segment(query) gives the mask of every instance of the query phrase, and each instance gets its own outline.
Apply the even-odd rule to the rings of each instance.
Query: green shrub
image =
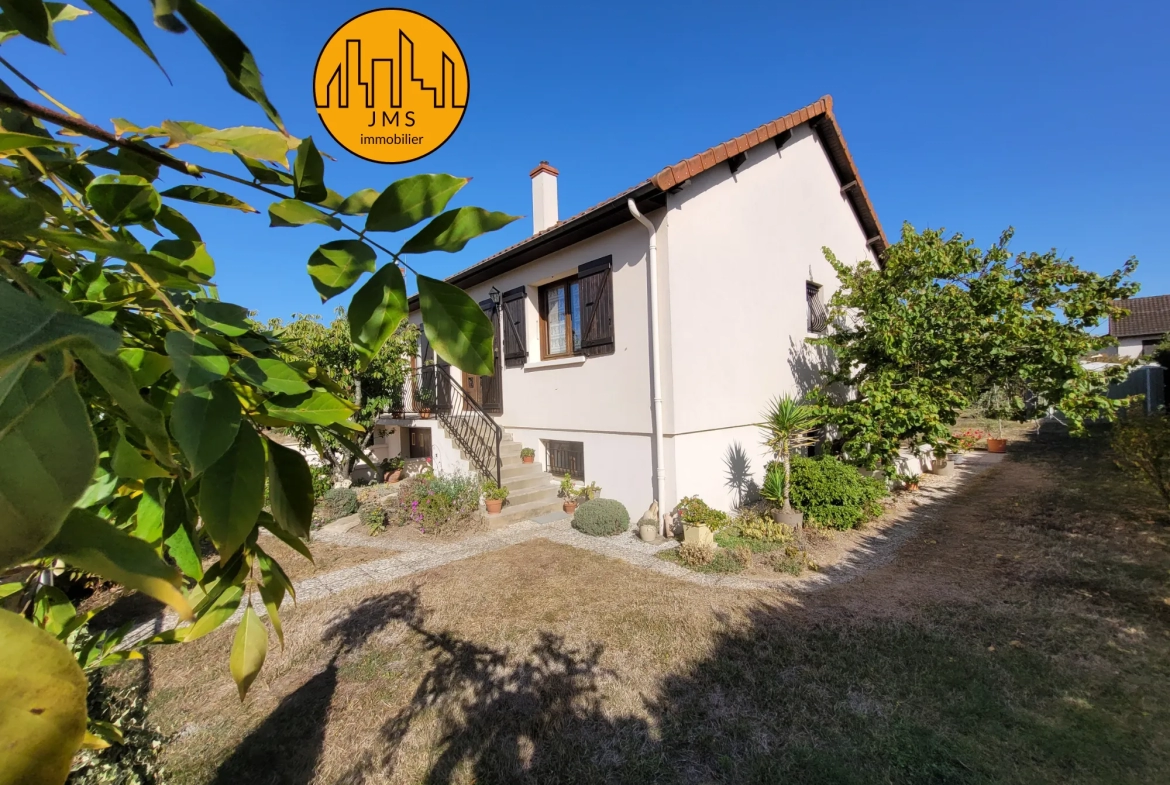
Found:
[[[376,503],[362,506],[359,514],[361,522],[366,526],[371,535],[376,535],[386,528],[386,512],[381,506]]]
[[[888,494],[883,480],[861,476],[857,469],[832,456],[825,455],[815,458],[793,456],[791,468],[791,502],[793,507],[802,512],[815,524],[842,530],[851,529],[879,515],[882,510],[879,500]]]
[[[577,508],[572,523],[574,528],[586,534],[597,536],[606,536],[619,534],[628,530],[630,522],[629,513],[621,502],[613,499],[599,499],[582,502]]]
[[[357,512],[359,505],[357,492],[351,488],[332,488],[324,494],[318,507],[321,512],[321,517],[327,522],[351,515]]]
[[[432,472],[425,472],[401,483],[397,498],[385,504],[388,523],[398,526],[415,525],[424,533],[450,532],[478,520],[477,514],[483,481],[472,475],[437,475]]]
[[[731,519],[725,512],[709,507],[700,497],[684,497],[675,508],[680,520],[686,525],[705,525],[714,532],[727,525]]]
[[[333,486],[333,477],[332,468],[327,465],[320,465],[311,467],[311,475],[314,498],[320,500]]]

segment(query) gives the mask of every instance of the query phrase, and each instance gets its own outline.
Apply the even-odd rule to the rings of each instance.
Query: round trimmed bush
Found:
[[[577,507],[571,526],[584,533],[595,536],[607,536],[619,534],[628,530],[631,517],[623,504],[616,500],[599,498],[583,502]]]
[[[322,517],[326,522],[351,515],[357,512],[359,505],[357,491],[350,488],[333,488],[325,493],[318,505]]]

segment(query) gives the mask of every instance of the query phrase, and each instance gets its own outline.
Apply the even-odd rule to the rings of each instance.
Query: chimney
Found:
[[[557,186],[557,179],[559,172],[546,161],[542,161],[530,174],[532,181],[533,217],[533,233],[536,234],[555,225],[558,221]]]

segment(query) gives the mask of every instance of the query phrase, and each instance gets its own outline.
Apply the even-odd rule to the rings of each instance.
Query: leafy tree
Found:
[[[267,329],[281,336],[295,356],[323,370],[346,390],[347,396],[358,408],[351,420],[366,429],[366,440],[363,446],[368,445],[377,416],[403,403],[403,388],[410,370],[409,359],[416,351],[418,330],[411,322],[403,321],[370,362],[363,369],[362,356],[349,338],[349,326],[344,309],[338,307],[335,319],[326,326],[317,315],[294,314],[293,321],[286,325],[279,319],[268,320]],[[323,434],[320,442],[326,446],[326,457],[333,464],[344,448],[329,434]],[[304,446],[312,445],[311,436],[303,428],[296,427],[289,429],[301,436]],[[351,470],[356,457],[349,455],[347,470]]]
[[[294,351],[282,336],[248,322],[246,308],[217,299],[214,260],[198,229],[179,209],[191,203],[258,213],[238,192],[246,190],[276,199],[267,207],[271,227],[323,226],[353,237],[326,242],[308,255],[308,275],[325,301],[359,284],[347,315],[349,337],[363,371],[394,336],[407,311],[402,266],[416,274],[425,333],[436,352],[464,371],[487,374],[493,369],[492,327],[473,300],[457,288],[416,272],[403,256],[462,249],[469,240],[515,219],[473,207],[446,208],[468,180],[443,174],[421,175],[343,197],[326,187],[324,159],[311,140],[291,136],[267,96],[250,49],[198,0],[154,0],[155,20],[165,31],[193,31],[222,69],[231,88],[258,104],[274,128],[213,128],[184,120],[143,127],[115,119],[114,134],[70,110],[1,57],[33,101],[0,82],[0,595],[16,612],[0,609],[0,735],[5,753],[0,783],[61,783],[78,748],[117,742],[117,728],[86,720],[87,671],[137,657],[140,646],[196,640],[241,614],[228,664],[242,698],[265,661],[270,631],[283,640],[279,608],[294,588],[278,562],[262,549],[258,534],[265,529],[305,556],[313,505],[311,473],[301,455],[266,437],[265,429],[299,427],[317,441],[327,435],[348,446],[362,430],[345,387],[310,362],[292,359]],[[176,610],[184,626],[132,644],[119,632],[91,633],[55,580],[71,574],[91,574],[153,596]],[[32,0],[0,0],[0,42],[19,35],[59,50],[53,26],[85,15],[75,7]],[[90,8],[156,63],[160,62],[134,21],[110,0],[88,0]],[[228,156],[240,175],[196,165],[177,157],[183,146]],[[373,238],[399,232],[410,235],[395,253]],[[185,182],[161,191],[154,186],[163,171]]]
[[[1119,467],[1150,485],[1160,496],[1165,504],[1170,508],[1170,418],[1162,411],[1147,414],[1144,405],[1138,404],[1130,407],[1114,425],[1111,440],[1114,462]]]
[[[1122,367],[1096,373],[1083,367],[1079,359],[1109,345],[1111,338],[1089,332],[1109,316],[1126,313],[1112,301],[1133,295],[1139,286],[1126,280],[1137,267],[1133,258],[1108,276],[1085,271],[1053,251],[1012,254],[1007,248],[1013,233],[1009,228],[989,250],[981,251],[959,233],[945,238],[943,230],[918,232],[905,223],[900,240],[888,248],[880,267],[865,260],[854,266],[840,262],[828,247],[824,251],[841,283],[829,306],[836,330],[810,342],[831,348],[838,366],[827,371],[816,401],[843,441],[844,453],[862,466],[894,472],[894,458],[904,443],[944,448],[950,445],[950,431],[960,411],[993,387],[1009,397],[1008,415],[1021,420],[1035,404],[1059,407],[1075,433],[1090,419],[1112,419],[1122,403],[1105,397],[1106,385],[1124,375]],[[832,395],[830,389],[849,389],[848,395]]]

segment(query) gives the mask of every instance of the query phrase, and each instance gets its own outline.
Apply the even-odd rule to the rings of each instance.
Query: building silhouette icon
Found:
[[[466,107],[466,97],[462,103],[457,100],[456,65],[446,52],[441,52],[441,77],[438,85],[429,85],[415,73],[416,48],[413,41],[400,29],[398,37],[398,58],[370,58],[367,72],[361,54],[363,42],[359,39],[346,39],[344,60],[338,63],[328,80],[322,97],[319,86],[315,85],[316,108],[348,108],[353,105],[370,109],[379,108],[401,108],[407,90],[416,90],[430,94],[430,100],[434,108],[462,109]]]

